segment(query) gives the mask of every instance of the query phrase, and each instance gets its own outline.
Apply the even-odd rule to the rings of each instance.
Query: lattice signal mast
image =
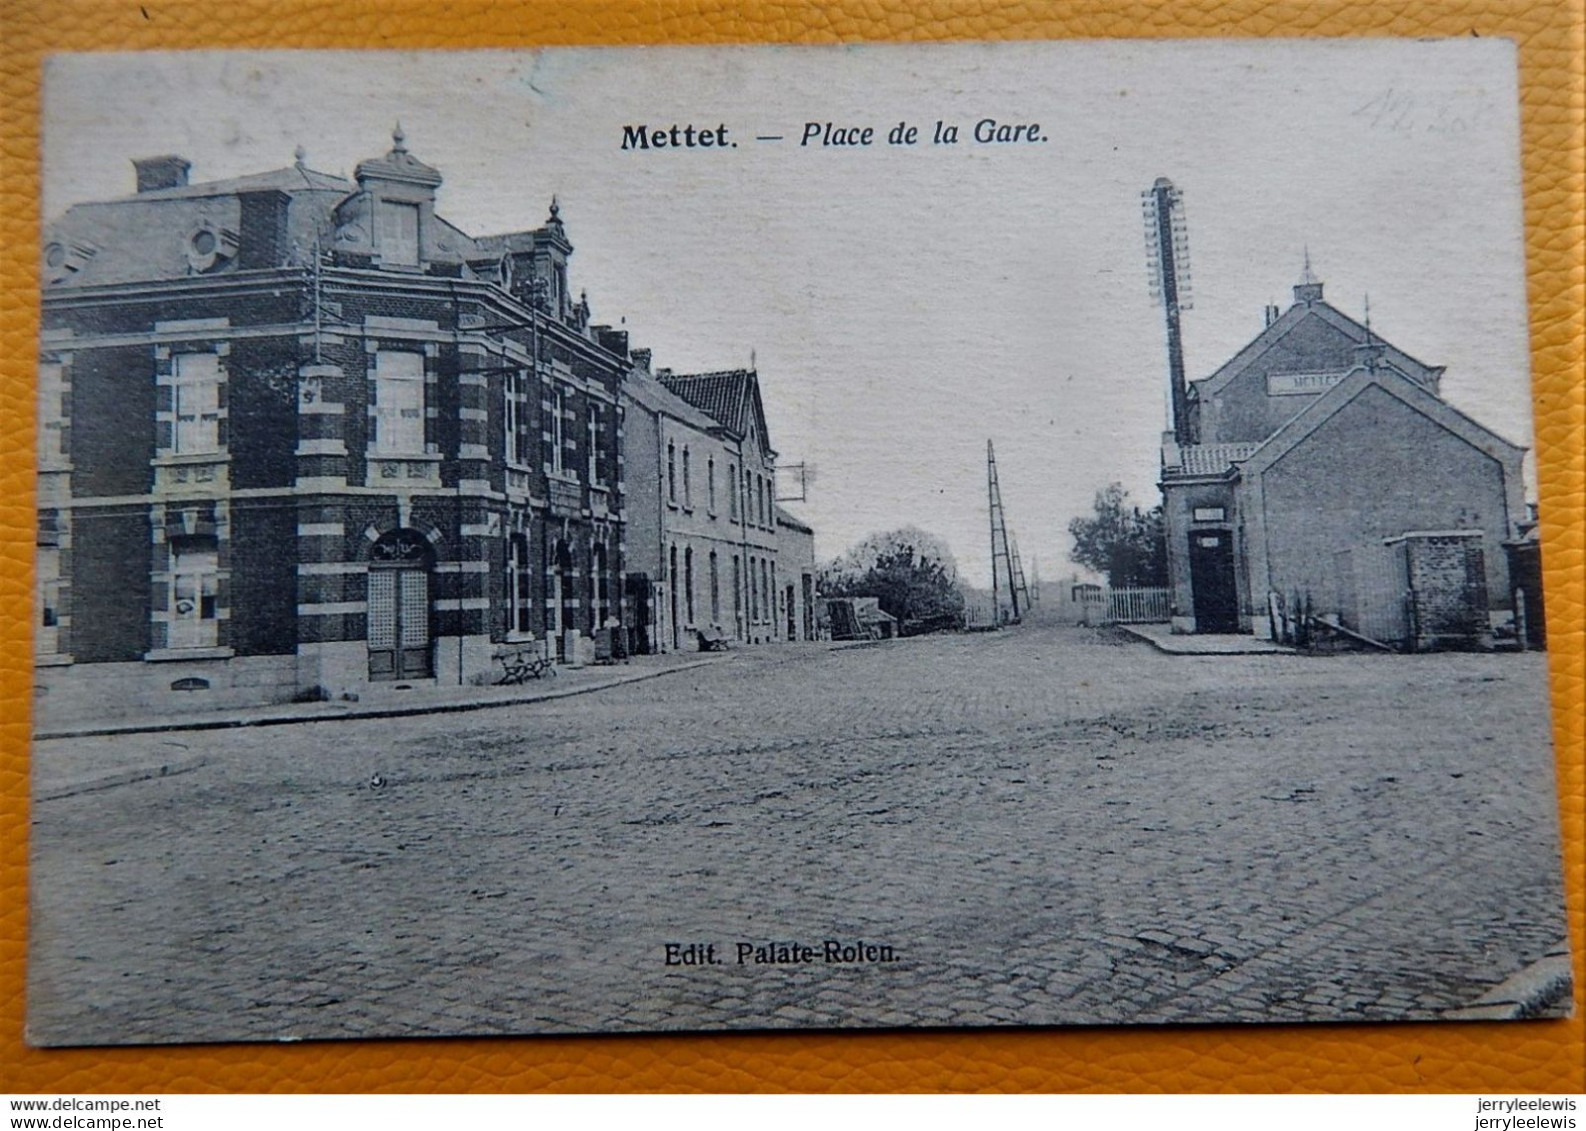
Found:
[[[992,608],[994,625],[1001,625],[999,567],[1006,572],[1012,607],[1011,623],[1018,623],[1020,619],[1020,606],[1019,589],[1015,582],[1012,557],[998,480],[993,444],[988,438],[987,447],[988,469],[988,494],[991,544]]]
[[[1151,293],[1154,301],[1164,308],[1169,359],[1171,429],[1178,444],[1189,443],[1187,387],[1185,377],[1180,324],[1180,313],[1193,307],[1189,267],[1189,251],[1182,193],[1166,178],[1160,176],[1151,188],[1142,193],[1142,212],[1147,246]]]
[[[1022,605],[1026,612],[1030,611],[1032,604],[1019,554],[1016,537],[1010,537],[1010,548],[1011,586],[1016,610]]]

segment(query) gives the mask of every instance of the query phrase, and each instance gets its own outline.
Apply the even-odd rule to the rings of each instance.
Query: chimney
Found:
[[[190,162],[177,155],[163,155],[154,157],[133,160],[136,173],[136,188],[138,193],[186,186],[189,182]]]
[[[288,211],[291,199],[287,193],[274,189],[239,193],[240,212],[237,266],[243,269],[280,267],[291,258],[291,245],[288,233]]]
[[[1279,307],[1275,304],[1268,304],[1265,308],[1265,317],[1264,326],[1269,327],[1277,320],[1280,315]]]
[[[629,356],[627,331],[617,330],[607,325],[597,325],[590,328],[596,340],[603,348],[622,357]]]

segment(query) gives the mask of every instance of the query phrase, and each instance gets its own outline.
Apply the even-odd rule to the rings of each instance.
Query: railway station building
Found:
[[[1422,363],[1328,303],[1308,263],[1287,311],[1269,306],[1262,331],[1229,361],[1185,390],[1186,421],[1163,438],[1161,474],[1174,630],[1195,633],[1269,633],[1276,610],[1301,608],[1374,641],[1399,649],[1483,646],[1514,607],[1505,546],[1526,516],[1522,468],[1525,449],[1491,431],[1442,398],[1443,368]]]

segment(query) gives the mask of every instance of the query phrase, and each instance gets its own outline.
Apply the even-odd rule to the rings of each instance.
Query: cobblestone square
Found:
[[[643,1030],[1427,1019],[1467,1007],[1559,946],[1566,934],[1542,655],[1170,656],[1104,632],[1032,625],[996,634],[937,636],[850,649],[811,644],[738,651],[717,663],[575,697],[466,713],[39,741],[35,764],[190,760],[187,771],[57,791],[34,800],[29,1035],[36,1044],[75,1044]]]

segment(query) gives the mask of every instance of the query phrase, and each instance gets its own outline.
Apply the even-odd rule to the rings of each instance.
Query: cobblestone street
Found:
[[[1028,627],[997,634],[933,637],[835,651],[809,645],[741,650],[720,663],[573,698],[470,713],[39,742],[34,758],[204,754],[192,771],[57,796],[34,803],[29,1034],[39,1044],[669,1029],[1431,1018],[1468,1003],[1552,949],[1566,935],[1541,655],[1171,656],[1091,630]],[[807,943],[814,962],[740,965],[739,944]],[[894,961],[826,962],[824,941],[869,944]],[[666,944],[714,944],[718,965],[666,965]]]

